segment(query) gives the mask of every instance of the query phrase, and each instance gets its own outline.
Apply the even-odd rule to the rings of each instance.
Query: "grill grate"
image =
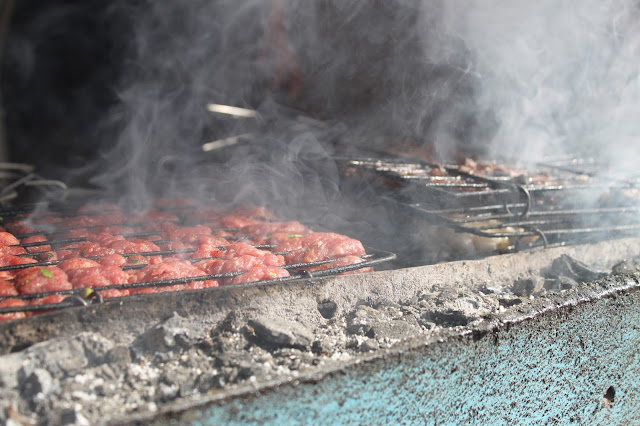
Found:
[[[594,160],[562,159],[536,164],[533,172],[492,165],[477,165],[476,169],[463,165],[443,165],[390,156],[372,157],[339,159],[343,176],[370,179],[388,189],[385,200],[396,211],[407,212],[430,223],[448,228],[458,233],[470,234],[480,237],[503,240],[500,251],[515,251],[530,248],[582,243],[627,236],[640,235],[640,191],[636,191],[636,177],[609,173]]]
[[[19,312],[41,312],[104,302],[101,292],[109,290],[121,290],[171,286],[200,281],[230,278],[243,274],[247,271],[235,272],[140,282],[93,288],[84,288],[10,296],[0,296],[0,301],[11,299],[34,300],[56,295],[68,296],[59,303],[20,306],[0,308],[0,315]],[[395,259],[395,254],[366,247],[366,254],[361,256],[362,262],[349,265],[330,267],[311,272],[307,269],[335,262],[337,258],[311,262],[285,265],[280,267],[289,271],[290,277],[263,280],[242,284],[233,284],[233,287],[260,285],[303,279],[318,278],[365,269]],[[2,223],[9,223],[16,219],[73,218],[76,207],[67,204],[56,210],[54,205],[40,203],[29,206],[25,205],[1,210]],[[72,230],[91,229],[105,225],[91,225],[56,229],[55,224],[43,223],[42,232],[32,232],[15,235],[19,238],[37,235],[44,235],[52,240],[20,244],[19,247],[30,248],[47,245],[52,246],[87,241],[86,237],[54,239]],[[196,248],[123,253],[125,257],[137,255],[147,257],[163,255],[190,254],[195,252]],[[0,267],[0,271],[13,271],[33,267],[43,267],[57,265],[60,261],[56,260],[18,265],[11,265]],[[208,206],[194,206],[167,207],[173,214],[197,212],[198,208]],[[131,237],[160,235],[162,231],[155,232],[137,232],[122,235],[126,238]],[[256,236],[249,235],[223,237],[231,241],[249,241]],[[275,245],[248,244],[256,248],[270,251],[275,254],[285,254],[274,252]],[[113,226],[133,227],[146,224],[149,222],[137,222],[108,225]],[[120,266],[124,270],[144,268],[146,263]],[[107,300],[120,300],[132,297],[147,297],[136,294],[118,297],[112,297]],[[182,259],[193,263],[208,259],[216,259],[216,257],[193,259]],[[221,230],[228,232],[237,232],[237,228],[212,229],[212,231]],[[181,225],[190,224],[190,220],[181,219],[175,223]],[[81,212],[74,215],[84,215],[98,214],[102,212]],[[41,253],[28,253],[19,256],[36,256]],[[97,256],[88,256],[84,258],[96,260]],[[158,240],[153,243],[169,242],[167,240]],[[37,228],[37,224],[31,223],[30,227]],[[52,210],[42,211],[49,206]],[[265,222],[270,221],[265,218],[260,218]],[[216,291],[216,286],[208,291]],[[227,248],[219,247],[222,251]]]

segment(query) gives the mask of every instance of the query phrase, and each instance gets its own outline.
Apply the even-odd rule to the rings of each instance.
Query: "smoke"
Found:
[[[640,133],[638,72],[640,63],[640,32],[637,2],[625,0],[603,2],[590,0],[578,3],[567,1],[512,2],[455,0],[442,3],[442,13],[432,19],[433,6],[425,3],[424,14],[435,27],[426,32],[426,54],[431,62],[449,63],[448,55],[456,54],[462,44],[467,51],[464,72],[469,75],[474,94],[457,108],[476,118],[489,117],[482,132],[470,133],[458,141],[485,147],[489,157],[500,157],[528,161],[540,160],[546,155],[586,156],[617,163],[629,158],[638,159],[637,137]],[[452,138],[446,131],[436,135],[436,144],[448,144]]]
[[[592,156],[615,163],[637,158],[640,104],[638,8],[633,0],[571,2],[567,1],[512,2],[459,0],[443,1],[253,1],[215,2],[195,0],[167,2],[142,2],[118,4],[120,14],[133,17],[122,80],[118,84],[119,104],[102,124],[102,133],[114,141],[102,154],[103,167],[93,181],[102,187],[118,187],[140,199],[152,186],[182,191],[180,184],[162,179],[168,158],[185,157],[179,168],[172,168],[174,176],[206,178],[243,198],[284,198],[298,204],[302,195],[318,191],[322,202],[337,196],[337,170],[327,162],[335,154],[332,143],[337,129],[351,129],[342,139],[359,148],[381,148],[372,142],[377,137],[387,144],[400,138],[422,147],[436,159],[450,160],[460,152],[527,162],[560,155]],[[201,144],[214,139],[257,131],[256,150],[225,150],[221,158],[202,153]],[[220,120],[205,109],[209,102],[258,109],[264,120]],[[295,115],[300,112],[325,120],[325,128],[300,127]],[[317,176],[301,157],[321,164],[326,173]]]

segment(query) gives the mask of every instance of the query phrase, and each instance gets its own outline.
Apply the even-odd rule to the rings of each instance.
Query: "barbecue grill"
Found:
[[[254,419],[250,413],[264,413],[264,420],[278,421],[284,414],[265,408],[287,394],[287,419],[296,420],[303,413],[322,417],[330,401],[311,401],[306,393],[331,388],[332,400],[359,401],[351,408],[336,410],[337,419],[370,410],[393,420],[397,414],[364,402],[377,396],[381,380],[396,387],[395,368],[417,374],[414,391],[394,390],[403,401],[438,384],[446,396],[462,386],[471,393],[475,387],[460,384],[457,373],[440,378],[436,372],[446,365],[432,361],[441,347],[453,351],[458,359],[514,347],[542,351],[544,339],[554,328],[559,314],[575,336],[580,326],[590,331],[597,312],[606,308],[608,322],[632,314],[637,278],[631,276],[608,278],[602,270],[634,256],[638,248],[636,207],[629,203],[586,208],[568,205],[584,198],[571,197],[582,190],[597,195],[621,185],[620,181],[592,182],[579,176],[580,185],[554,186],[546,191],[544,185],[530,186],[457,172],[453,165],[445,169],[449,176],[434,176],[442,167],[390,156],[385,159],[337,158],[346,193],[365,179],[383,191],[373,203],[381,203],[395,220],[404,219],[409,229],[437,227],[467,238],[472,234],[493,241],[509,241],[484,252],[458,252],[452,255],[461,260],[443,263],[438,258],[409,260],[410,267],[358,275],[338,275],[395,261],[394,253],[368,248],[362,263],[312,272],[305,270],[334,260],[287,265],[291,277],[207,289],[103,299],[102,288],[84,288],[17,296],[25,301],[59,294],[65,298],[59,303],[2,308],[0,314],[20,312],[44,313],[0,324],[2,346],[9,370],[0,370],[0,376],[10,386],[17,377],[10,367],[25,359],[39,360],[50,345],[106,346],[99,352],[86,352],[85,370],[65,370],[59,378],[69,388],[69,377],[85,374],[93,384],[105,380],[101,370],[106,364],[127,371],[142,363],[149,372],[170,368],[164,353],[191,353],[192,361],[181,355],[189,374],[203,374],[213,380],[182,391],[196,398],[192,403],[171,394],[166,405],[158,406],[163,397],[146,406],[141,400],[127,409],[133,412],[112,418],[116,421],[242,422]],[[612,380],[612,369],[598,369],[597,362],[571,374],[586,374],[592,382],[578,389],[580,404],[598,408],[582,418],[601,419],[610,414],[602,409],[609,387],[617,389],[614,416],[630,416],[633,411],[623,380]],[[71,201],[6,206],[0,215],[5,223],[24,218],[74,218],[79,206]],[[239,368],[235,361],[224,361],[223,339],[239,340],[245,348],[227,349],[235,358],[253,346],[256,358],[301,359],[302,366],[279,375],[259,371],[253,359]],[[70,229],[43,222],[43,228],[17,236],[21,238],[44,234],[46,241],[21,244],[25,248],[54,247],[85,241],[85,237],[65,238]],[[51,419],[79,421],[106,408],[66,400],[59,403]],[[173,286],[199,280],[232,278],[239,272],[109,286],[110,290]],[[520,391],[515,376],[524,375],[529,361],[523,359],[491,386],[502,387],[513,401]],[[428,398],[402,415],[446,419]],[[581,359],[588,352],[567,343],[566,349],[553,356]],[[145,257],[193,253],[194,249],[128,253]],[[36,382],[36,393],[46,382],[30,370],[21,370],[26,382]],[[42,261],[34,264],[4,266],[0,270],[53,266],[59,261]],[[489,365],[475,362],[459,374],[475,377]],[[332,347],[321,334],[343,332],[345,340]],[[365,392],[352,378],[362,370],[371,389]],[[539,374],[554,374],[554,380],[568,380],[565,374],[548,369],[543,361]],[[203,358],[213,360],[212,372],[191,366]],[[505,356],[481,358],[490,363],[507,363]],[[473,412],[490,400],[484,398],[479,404],[464,404]],[[401,226],[397,230],[408,242],[414,237]],[[576,273],[573,285],[566,285],[567,270]],[[108,343],[96,343],[85,332],[90,331]],[[143,379],[152,388],[173,386]],[[224,391],[208,396],[204,389],[211,386]],[[616,349],[624,356],[633,348],[624,344]],[[247,238],[227,228],[231,240]],[[125,237],[151,236],[155,232],[135,232]],[[438,199],[450,203],[444,208],[432,209]],[[27,399],[29,393],[19,381],[15,385]],[[167,211],[191,211],[199,207],[189,206]],[[145,265],[131,264],[122,268],[137,270]],[[450,410],[458,418],[465,418],[458,408]],[[445,406],[458,399],[445,396]],[[259,249],[274,250],[274,246],[256,245]],[[236,384],[225,391],[226,379]],[[238,403],[253,408],[238,411]],[[535,404],[523,407],[523,411],[534,410]],[[633,270],[618,266],[618,273]],[[621,307],[609,312],[611,303]],[[567,308],[580,312],[569,316]],[[105,396],[107,407],[114,398]],[[137,395],[133,388],[124,395]],[[8,415],[19,416],[9,407]]]

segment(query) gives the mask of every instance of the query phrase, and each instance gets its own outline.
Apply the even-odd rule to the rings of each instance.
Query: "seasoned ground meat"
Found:
[[[14,265],[23,265],[37,262],[36,260],[29,257],[21,257],[13,255],[4,254],[0,254],[0,267]]]
[[[69,295],[51,295],[41,298],[33,299],[29,301],[29,305],[35,305],[56,304],[61,303]],[[51,312],[55,310],[40,310],[38,311],[32,311],[33,314]]]
[[[23,300],[19,299],[7,299],[3,300],[0,300],[0,308],[6,308],[27,306],[27,302]],[[16,312],[14,313],[10,313],[0,314],[0,321],[5,321],[15,319],[26,318],[26,312]]]
[[[27,253],[26,249],[20,246],[0,246],[0,254],[15,255],[25,254]]]
[[[351,265],[361,263],[365,261],[357,256],[344,256],[332,262],[316,266],[308,267],[303,268],[311,272],[315,272],[332,268]],[[346,272],[341,273],[341,275],[346,274],[358,273],[369,272],[373,271],[373,268],[363,268],[357,270]]]
[[[127,222],[127,217],[121,212],[118,211],[108,212],[108,213],[92,215],[83,215],[65,218],[62,222],[64,227],[71,229],[74,228],[79,228],[93,226],[119,225]]]
[[[15,286],[20,294],[29,294],[54,291],[65,290],[71,289],[72,287],[68,280],[66,273],[61,269],[55,266],[49,266],[47,267],[30,267],[17,272],[15,278]]]
[[[112,254],[99,257],[96,262],[102,265],[122,266],[128,264],[127,259],[123,256],[119,254]],[[146,263],[143,256],[136,256],[140,258],[137,263]]]
[[[68,276],[70,271],[76,269],[85,268],[96,267],[100,265],[99,263],[93,260],[82,258],[71,258],[73,259],[64,260],[57,264],[57,267],[65,271]]]
[[[245,206],[236,207],[228,213],[231,215],[243,216],[256,219],[277,219],[274,215],[263,206],[249,205],[243,205]]]
[[[292,239],[274,248],[276,252],[288,252],[283,256],[288,264],[292,264],[303,263],[333,259],[349,255],[362,255],[366,253],[364,248],[361,242],[343,235],[332,233],[311,233],[300,238]]]
[[[22,244],[46,242],[48,238],[41,234],[37,235],[23,238],[21,241]],[[38,246],[27,247],[27,251],[31,253],[38,253],[52,250],[50,245],[36,245]]]
[[[192,244],[188,244],[181,241],[176,240],[172,240],[164,243],[160,245],[159,246],[161,250],[179,250],[192,249],[193,245]]]
[[[205,276],[205,273],[187,261],[167,259],[165,262],[155,265],[148,265],[135,273],[133,273],[129,281],[132,282],[150,282],[180,278]],[[138,288],[129,290],[131,294],[150,293],[205,288],[218,286],[217,280],[207,280],[205,281],[195,281],[185,284],[180,284],[165,286],[157,286]]]
[[[12,282],[4,280],[0,280],[0,297],[13,296],[17,296],[18,292]]]
[[[58,260],[58,256],[56,252],[50,251],[45,252],[39,253],[37,257],[39,261],[44,262],[51,262],[56,261]]]
[[[228,246],[221,259],[217,259],[205,260],[195,265],[209,274],[219,274],[246,271],[257,266],[281,266],[285,265],[283,256],[274,254],[265,250],[261,250],[242,242],[236,242]]]
[[[261,239],[262,238],[255,238],[252,240],[254,243],[271,245],[279,245],[287,242],[293,239],[301,238],[304,234],[289,233],[281,232],[277,232],[271,235],[267,235]]]
[[[241,216],[231,215],[227,215],[219,218],[216,222],[219,228],[226,228],[237,229],[245,227],[250,225],[262,223],[262,221]]]
[[[92,257],[96,256],[98,257],[117,253],[114,249],[110,248],[103,247],[96,243],[92,242],[85,242],[87,243],[82,243],[79,247],[68,250],[59,250],[58,253],[59,258],[63,259],[67,259],[75,257]]]
[[[254,237],[253,241],[257,243],[261,243],[273,234],[278,233],[282,233],[296,235],[303,235],[311,233],[311,230],[307,227],[296,221],[290,221],[288,222],[266,222],[245,226],[238,231],[238,235],[245,235]]]
[[[231,259],[237,256],[244,256],[246,255],[256,257],[261,259],[263,264],[267,266],[284,266],[284,258],[280,255],[273,254],[270,251],[258,249],[252,246],[242,242],[235,242],[227,247],[224,256],[227,259]]]
[[[20,241],[12,234],[8,232],[0,232],[0,246],[4,246],[19,245]]]
[[[136,232],[135,228],[130,226],[116,225],[110,225],[106,226],[100,226],[90,230],[89,235],[96,233],[105,233],[115,235],[130,234]]]
[[[226,251],[222,248],[230,245],[230,242],[223,238],[210,235],[200,236],[195,244],[199,244],[195,252],[190,256],[194,259],[222,257]]]
[[[112,235],[114,234],[99,232],[101,233],[92,233],[87,236],[87,240],[91,242],[96,243],[101,246],[107,247],[110,244],[117,241],[125,241],[125,238],[121,235]]]
[[[126,284],[129,282],[129,275],[118,266],[107,266],[99,265],[94,267],[80,268],[68,271],[69,280],[74,288],[82,288],[89,287],[93,288],[102,287],[107,287],[111,285]],[[129,290],[113,289],[100,289],[100,293],[104,298],[125,296],[129,294]]]
[[[7,224],[6,228],[14,234],[19,235],[37,232],[41,232],[39,229],[35,228],[29,220],[18,220]]]
[[[168,231],[165,235],[167,240],[176,240],[181,241],[188,244],[192,244],[196,243],[199,237],[202,236],[211,235],[211,229],[205,226],[197,225],[198,226],[186,227],[181,227],[173,229]]]
[[[61,234],[61,238],[86,238],[93,233],[93,229],[89,228],[81,228],[79,229],[73,229],[68,231]]]
[[[225,279],[224,284],[237,284],[244,283],[288,277],[290,276],[289,272],[285,269],[271,266],[254,266],[244,273],[232,278]]]
[[[165,232],[176,229],[180,228],[180,226],[174,223],[170,222],[158,222],[153,221],[140,225],[141,229],[146,232]]]
[[[150,241],[137,239],[135,240],[117,240],[105,245],[105,247],[115,250],[115,253],[121,254],[134,253],[142,253],[155,252],[161,250],[158,246]]]
[[[265,266],[261,259],[254,256],[245,255],[243,256],[239,256],[229,259],[209,259],[199,262],[194,265],[208,274],[212,275],[247,271],[252,268],[255,267]]]
[[[143,212],[134,212],[131,216],[130,221],[135,223],[146,222],[153,222],[157,223],[166,222],[179,222],[180,219],[175,215],[167,212],[153,211],[147,211]]]

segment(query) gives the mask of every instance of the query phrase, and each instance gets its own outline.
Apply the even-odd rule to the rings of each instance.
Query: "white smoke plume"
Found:
[[[594,156],[616,164],[639,158],[636,139],[640,131],[640,79],[640,36],[637,2],[629,0],[543,1],[452,0],[448,1],[283,1],[260,2],[247,0],[230,2],[189,1],[145,2],[133,9],[129,58],[120,87],[121,106],[111,115],[120,135],[104,158],[115,166],[95,180],[106,185],[124,177],[130,190],[141,191],[153,179],[157,164],[169,153],[188,154],[200,159],[199,147],[211,134],[211,114],[205,109],[209,101],[278,112],[268,105],[287,104],[329,123],[344,122],[352,129],[351,144],[368,147],[374,134],[390,142],[399,137],[425,147],[439,159],[450,159],[460,152],[526,161],[537,161],[548,155]],[[315,153],[324,142],[327,156],[333,154],[321,135],[305,138],[284,134],[266,138],[284,153],[280,160],[290,157],[288,148],[304,153],[299,140],[312,140],[311,149]],[[250,171],[256,159],[236,155],[227,165]],[[247,131],[240,125],[233,129],[237,134]],[[269,177],[261,173],[256,178],[263,182]],[[292,167],[294,181],[301,173]],[[279,173],[289,168],[275,166]],[[269,118],[277,123],[277,113]]]

